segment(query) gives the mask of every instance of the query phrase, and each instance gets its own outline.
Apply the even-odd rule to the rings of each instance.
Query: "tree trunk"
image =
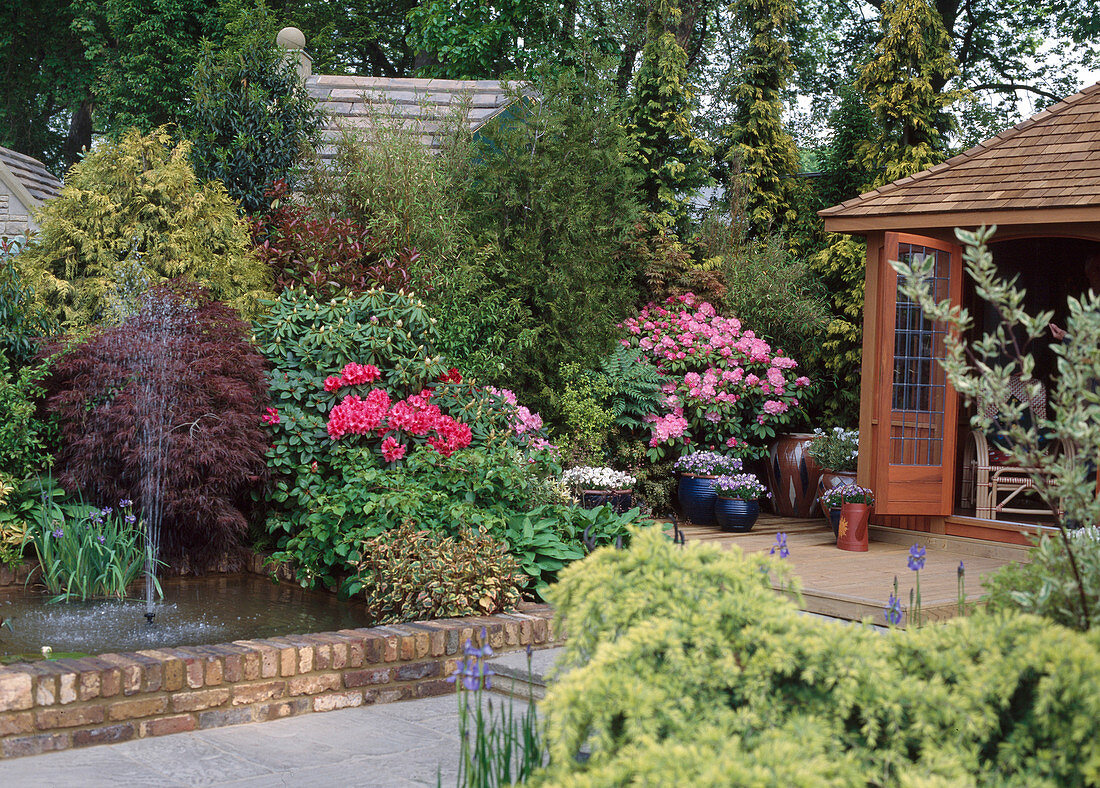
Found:
[[[79,107],[73,112],[69,128],[63,148],[63,157],[66,169],[77,163],[82,158],[83,152],[90,149],[92,133],[92,118],[93,102],[91,96],[86,96],[82,101]]]

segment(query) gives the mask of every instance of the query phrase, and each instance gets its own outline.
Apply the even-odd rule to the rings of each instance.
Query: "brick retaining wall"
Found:
[[[9,758],[83,746],[279,718],[313,712],[438,695],[455,691],[448,681],[465,641],[486,628],[490,645],[499,653],[556,642],[550,607],[525,603],[517,613],[478,618],[450,619],[323,633],[238,641],[218,645],[169,648],[0,667],[0,757]]]

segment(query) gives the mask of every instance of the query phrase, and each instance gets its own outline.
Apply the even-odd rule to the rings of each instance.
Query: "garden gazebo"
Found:
[[[970,420],[936,360],[943,355],[943,327],[925,322],[919,308],[898,294],[897,275],[888,262],[923,255],[935,256],[934,285],[938,299],[946,297],[973,310],[978,328],[990,328],[997,321],[962,276],[961,253],[953,229],[997,225],[991,248],[997,267],[1027,290],[1029,311],[1055,309],[1055,321],[1064,326],[1066,297],[1100,285],[1086,276],[1086,261],[1100,261],[1100,86],[1099,82],[948,161],[820,212],[828,231],[864,236],[867,240],[858,480],[877,491],[876,523],[913,530],[1022,543],[1026,532],[1042,528],[1043,516],[985,515],[961,505],[964,443]],[[1037,374],[1049,374],[1055,362],[1049,346],[1037,348]]]
[[[20,236],[39,228],[33,214],[44,202],[57,196],[61,188],[61,182],[47,170],[43,164],[35,159],[6,148],[0,147],[0,237]]]

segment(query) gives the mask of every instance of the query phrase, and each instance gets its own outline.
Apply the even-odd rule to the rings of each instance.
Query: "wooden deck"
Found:
[[[822,615],[851,620],[869,619],[876,624],[884,624],[884,609],[896,576],[903,605],[908,612],[910,589],[914,586],[915,574],[907,567],[908,551],[918,541],[927,550],[925,568],[921,571],[922,617],[925,622],[953,617],[958,613],[957,569],[961,561],[965,567],[965,585],[968,606],[978,603],[983,593],[981,578],[1006,564],[1026,560],[1027,548],[999,543],[871,526],[869,551],[864,553],[842,551],[836,548],[832,532],[824,519],[795,519],[762,514],[752,532],[741,534],[724,532],[716,527],[681,525],[686,540],[712,543],[726,548],[735,545],[747,553],[769,551],[776,541],[776,533],[786,532],[792,567],[802,584],[802,609]]]

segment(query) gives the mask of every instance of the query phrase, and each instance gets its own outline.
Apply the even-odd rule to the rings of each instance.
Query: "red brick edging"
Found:
[[[545,605],[523,604],[518,612],[478,618],[448,619],[324,633],[238,641],[218,645],[169,648],[0,667],[0,757],[7,758],[104,743],[258,721],[369,704],[432,696],[454,691],[454,685],[446,682],[465,642],[486,627],[490,646],[502,652],[555,643],[552,609]]]

